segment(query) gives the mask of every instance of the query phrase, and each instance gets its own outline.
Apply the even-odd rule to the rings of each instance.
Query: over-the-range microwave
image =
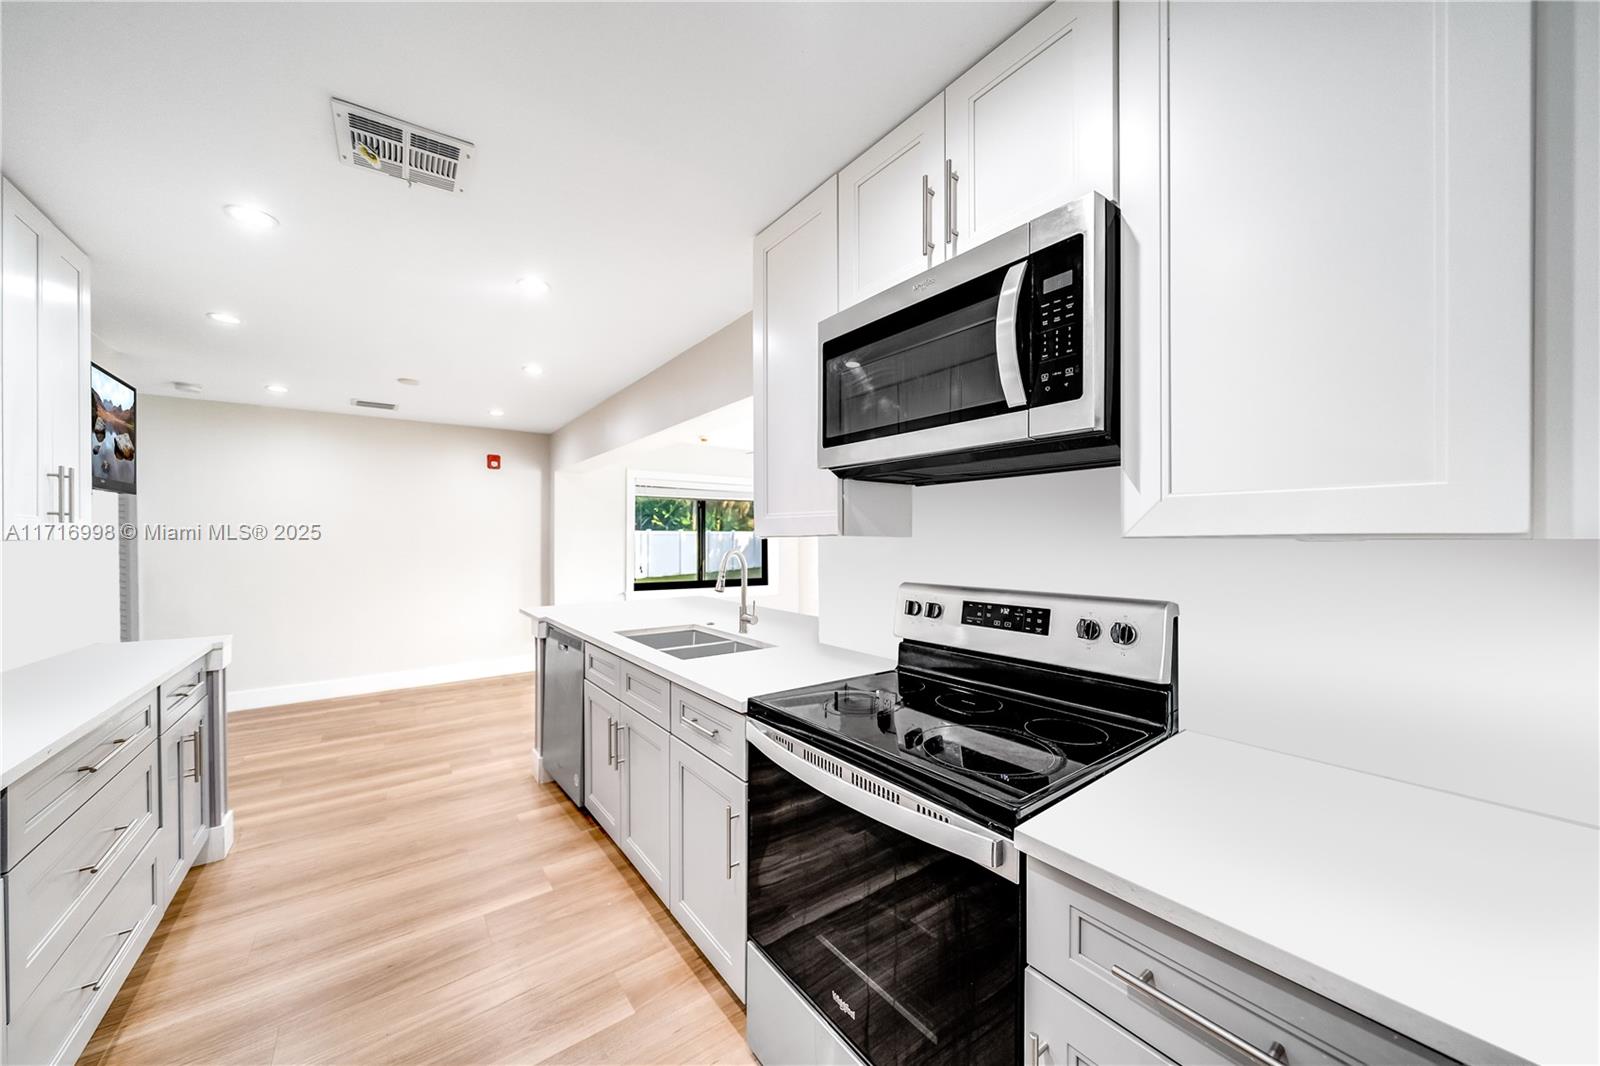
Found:
[[[1115,464],[1119,461],[1118,423],[1117,260],[1119,220],[1116,205],[1091,193],[830,317],[819,325],[821,388],[820,465],[848,478],[923,485]]]

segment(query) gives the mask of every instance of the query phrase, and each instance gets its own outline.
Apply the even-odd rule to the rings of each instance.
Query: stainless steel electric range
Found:
[[[1020,1062],[1022,1055],[1021,986],[1024,906],[1021,858],[1011,841],[1017,823],[1158,743],[1177,729],[1175,604],[906,583],[897,604],[898,669],[751,700],[747,719],[749,828],[747,1009],[749,1045],[765,1066],[826,1063],[939,1066]]]

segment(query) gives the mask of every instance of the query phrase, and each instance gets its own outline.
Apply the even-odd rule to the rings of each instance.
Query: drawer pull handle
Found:
[[[97,772],[119,753],[121,747],[127,743],[126,737],[112,740],[113,749],[95,763],[91,765],[84,765],[77,768],[78,773],[93,773]]]
[[[118,950],[114,953],[112,958],[101,973],[94,981],[80,986],[80,991],[89,990],[98,991],[106,981],[119,960],[122,953],[120,945]],[[118,932],[115,936],[119,938],[128,937],[134,932],[134,927]]]
[[[682,715],[680,720],[700,734],[704,736],[709,740],[715,741],[719,735],[719,730],[715,728],[707,728],[699,723],[699,719],[689,715]]]
[[[113,839],[104,852],[90,865],[78,868],[80,873],[97,874],[108,860],[119,844],[123,833],[131,828],[131,824],[114,827],[114,835]]]
[[[194,682],[172,693],[172,699],[175,701],[180,701],[188,697],[195,689],[199,687],[199,682]]]
[[[1048,1043],[1042,1041],[1038,1033],[1032,1032],[1028,1033],[1030,1047],[1029,1058],[1029,1066],[1041,1066],[1041,1056],[1050,1049]]]
[[[1262,1066],[1282,1066],[1287,1060],[1286,1050],[1280,1042],[1274,1041],[1269,1050],[1265,1052],[1168,995],[1154,986],[1155,974],[1147,968],[1138,977],[1117,965],[1112,965],[1112,974],[1131,989],[1149,997],[1162,1006],[1172,1011],[1207,1035],[1241,1055],[1250,1062]]]

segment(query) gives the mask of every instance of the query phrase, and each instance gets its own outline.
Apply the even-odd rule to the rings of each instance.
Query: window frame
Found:
[[[716,575],[708,566],[705,519],[707,501],[732,500],[753,501],[753,485],[748,481],[710,476],[629,471],[627,496],[624,598],[662,593],[682,593],[716,588]],[[635,575],[635,540],[636,502],[639,497],[660,497],[692,500],[695,505],[696,566],[699,577],[691,581],[650,581],[640,584]],[[773,571],[775,561],[767,538],[758,536],[761,545],[762,561],[761,576],[748,579],[752,588],[768,588],[774,584]]]

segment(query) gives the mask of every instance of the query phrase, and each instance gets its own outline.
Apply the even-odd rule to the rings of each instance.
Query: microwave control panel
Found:
[[[1029,263],[1032,288],[1031,332],[1033,364],[1032,407],[1080,399],[1083,395],[1083,341],[1082,316],[1084,236],[1076,234],[1036,254]]]

